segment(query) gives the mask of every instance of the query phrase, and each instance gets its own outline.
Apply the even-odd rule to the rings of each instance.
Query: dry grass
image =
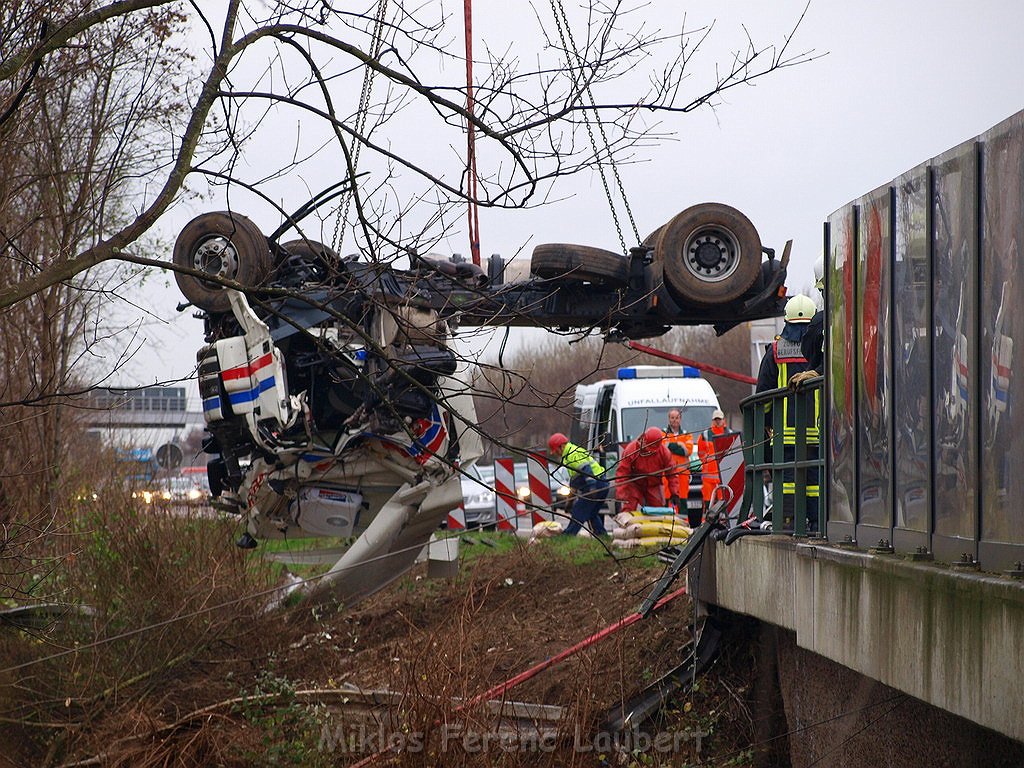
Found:
[[[489,553],[466,563],[456,581],[428,580],[417,570],[362,606],[325,615],[300,604],[270,616],[258,615],[258,601],[176,621],[173,625],[21,670],[5,678],[4,715],[21,721],[2,748],[20,764],[143,766],[348,765],[389,745],[388,738],[412,748],[384,753],[377,766],[599,766],[620,755],[587,747],[609,709],[677,662],[688,635],[686,600],[611,637],[506,693],[505,699],[560,706],[564,715],[557,737],[538,743],[534,735],[500,740],[496,715],[483,703],[465,706],[470,699],[621,618],[634,609],[659,567],[610,561],[595,542],[559,540],[546,547],[465,548]],[[69,596],[95,601],[103,616],[83,627],[52,630],[50,643],[109,638],[264,586],[267,573],[241,558],[229,544],[232,532],[206,520],[96,510],[83,516],[76,535],[81,545],[63,583]],[[743,705],[743,679],[727,678],[729,687],[709,685],[678,704],[665,728],[734,727],[731,713]],[[346,684],[397,692],[397,703],[371,713],[353,711],[339,701],[338,690]],[[2,639],[12,661],[38,658],[56,647],[7,633]],[[700,758],[691,742],[672,755],[628,755],[627,765],[680,765]],[[731,735],[723,733],[719,745],[726,755],[736,752]]]
[[[32,763],[49,749],[54,755],[102,746],[108,736],[106,723],[112,713],[121,713],[121,719],[147,722],[146,709],[163,698],[197,667],[209,659],[237,654],[241,648],[259,648],[257,629],[269,620],[261,615],[262,599],[232,602],[269,587],[269,570],[232,547],[237,522],[218,520],[201,511],[146,508],[131,498],[130,484],[113,469],[94,475],[81,492],[66,495],[53,514],[43,517],[44,523],[18,525],[17,573],[7,574],[7,596],[24,605],[36,601],[64,605],[66,614],[48,626],[29,632],[0,629],[0,658],[4,659],[0,676],[0,713],[8,746]]]

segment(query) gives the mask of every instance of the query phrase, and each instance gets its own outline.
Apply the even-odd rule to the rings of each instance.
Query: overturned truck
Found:
[[[409,269],[340,256],[323,244],[305,239],[277,242],[280,230],[269,238],[248,218],[233,212],[204,213],[184,227],[173,248],[177,283],[188,302],[203,314],[206,344],[198,352],[199,386],[208,433],[210,487],[220,506],[243,516],[246,530],[238,544],[255,547],[258,538],[320,536],[352,540],[327,575],[308,585],[313,597],[351,603],[381,588],[409,568],[429,536],[461,500],[460,471],[481,455],[468,379],[449,343],[458,326],[520,326],[598,330],[610,337],[629,339],[656,336],[677,325],[713,324],[721,334],[738,323],[782,314],[789,244],[780,257],[763,245],[748,218],[730,206],[710,202],[685,209],[626,255],[570,243],[538,245],[533,252],[529,278],[505,283],[501,260],[493,256],[486,271],[475,265],[409,254]]]

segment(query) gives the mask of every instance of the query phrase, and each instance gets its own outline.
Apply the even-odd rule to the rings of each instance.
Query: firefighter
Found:
[[[733,434],[733,430],[728,427],[724,414],[720,409],[716,409],[712,415],[711,425],[698,436],[698,455],[702,465],[702,490],[703,512],[706,516],[716,487],[720,485],[721,481],[714,440],[715,437]]]
[[[801,344],[810,322],[816,311],[814,301],[805,295],[799,294],[789,299],[785,308],[785,322],[782,332],[767,350],[761,362],[756,388],[757,392],[787,387],[793,376],[811,370],[811,365],[803,355]],[[809,532],[816,532],[818,523],[819,474],[817,468],[807,469],[807,500],[806,509]],[[795,460],[796,433],[794,415],[787,397],[783,402],[784,414],[783,418],[784,428],[783,437],[784,461],[791,462]],[[783,474],[783,519],[792,519],[795,502],[795,473],[793,469],[784,469]],[[811,425],[807,429],[806,439],[808,447],[807,456],[808,460],[817,458],[819,441],[818,416],[820,409],[820,391],[815,391],[814,412]],[[776,520],[775,525],[779,528],[784,522]]]
[[[587,525],[591,533],[596,536],[607,535],[601,511],[609,491],[609,485],[605,476],[605,469],[586,449],[571,442],[564,434],[555,432],[549,437],[548,444],[549,453],[568,469],[570,480],[569,484],[575,495],[571,511],[571,520],[563,533],[576,536],[582,526]]]
[[[679,475],[674,474],[676,465],[672,454],[663,439],[665,434],[658,427],[650,427],[640,437],[626,445],[616,471],[616,498],[623,503],[623,511],[632,512],[640,506],[665,507],[665,495],[662,480],[666,479],[670,502],[677,507],[680,503]]]

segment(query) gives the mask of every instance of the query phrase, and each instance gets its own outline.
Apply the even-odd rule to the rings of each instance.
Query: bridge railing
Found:
[[[783,388],[758,393],[741,401],[744,424],[743,445],[746,477],[740,519],[746,519],[753,515],[763,520],[767,515],[765,478],[771,482],[771,519],[774,533],[788,533],[798,536],[822,536],[826,530],[826,505],[823,497],[824,459],[820,449],[822,376],[807,381],[796,392]]]

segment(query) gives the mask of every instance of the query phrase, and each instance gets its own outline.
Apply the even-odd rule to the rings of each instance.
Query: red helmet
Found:
[[[556,454],[560,453],[565,444],[566,444],[570,441],[563,433],[557,432],[551,435],[548,440],[548,448],[550,453]]]
[[[645,455],[651,455],[656,447],[664,439],[664,433],[659,427],[649,427],[641,436],[638,442],[638,446],[641,452]]]

